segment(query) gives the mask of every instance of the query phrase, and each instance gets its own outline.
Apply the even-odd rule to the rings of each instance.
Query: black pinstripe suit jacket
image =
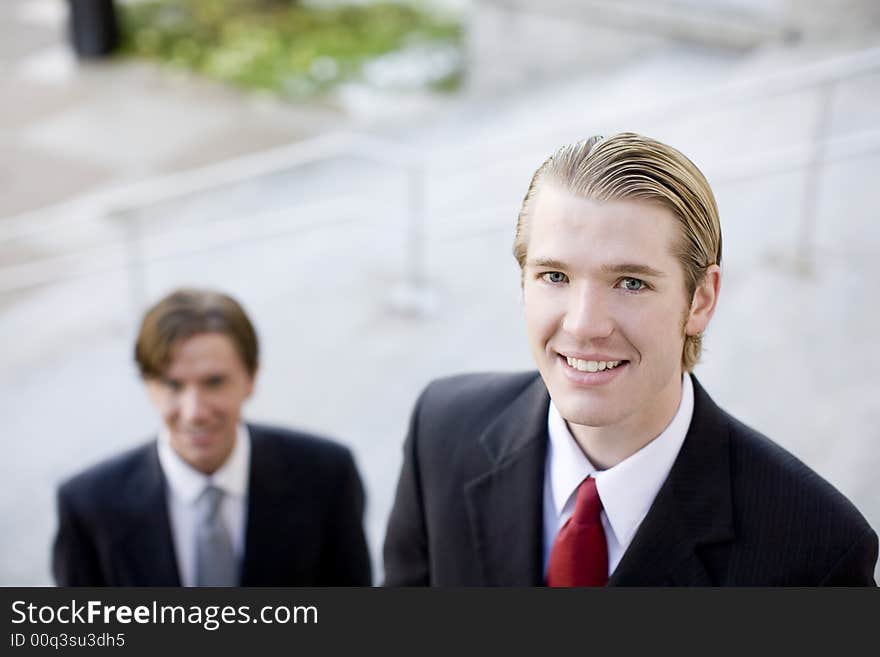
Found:
[[[842,494],[788,452],[721,410],[694,378],[694,411],[691,425],[674,466],[608,584],[613,585],[766,586],[871,585],[878,552],[878,537],[855,507]],[[466,375],[435,381],[423,392],[415,408],[404,450],[404,461],[384,545],[385,585],[452,585],[527,586],[542,585],[543,480],[547,441],[548,392],[536,371],[531,373]]]

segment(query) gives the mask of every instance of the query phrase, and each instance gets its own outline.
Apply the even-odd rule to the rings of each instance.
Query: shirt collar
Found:
[[[584,454],[571,434],[565,421],[551,400],[548,416],[548,430],[549,436],[548,455],[550,466],[552,495],[558,518],[585,476],[594,475],[598,492],[611,528],[620,544],[628,545],[669,473],[687,434],[693,413],[693,387],[689,373],[682,375],[682,392],[680,404],[672,420],[663,432],[637,452],[606,471],[598,471]]]
[[[219,469],[210,475],[203,474],[184,461],[172,447],[168,430],[164,429],[159,433],[158,448],[160,464],[164,475],[173,493],[188,505],[194,503],[202,493],[206,486],[212,485],[235,497],[245,497],[247,490],[249,473],[251,442],[247,427],[241,423],[237,426],[235,443],[229,456]]]

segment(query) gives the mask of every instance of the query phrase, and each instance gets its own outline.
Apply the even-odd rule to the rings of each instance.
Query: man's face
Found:
[[[689,309],[682,267],[671,251],[680,230],[672,213],[661,206],[641,201],[616,201],[600,203],[580,197],[549,183],[542,186],[532,206],[523,287],[526,327],[531,349],[543,379],[558,410],[569,423],[594,427],[622,427],[632,431],[662,431],[677,406],[681,383],[681,357]]]
[[[170,363],[162,378],[147,380],[146,385],[149,398],[160,414],[170,434],[172,447],[180,457],[196,469],[206,474],[212,473],[223,464],[233,449],[242,406],[253,392],[253,378],[248,372],[231,338],[223,333],[201,333],[183,340],[174,346]]]

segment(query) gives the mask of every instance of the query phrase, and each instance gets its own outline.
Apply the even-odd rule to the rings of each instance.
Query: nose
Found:
[[[179,410],[181,419],[187,424],[198,424],[209,417],[209,413],[207,401],[205,394],[193,386],[186,389],[182,392],[179,401]]]
[[[562,329],[582,343],[586,343],[592,340],[609,337],[613,331],[615,325],[608,295],[594,285],[584,284],[577,289],[573,289],[569,297]]]

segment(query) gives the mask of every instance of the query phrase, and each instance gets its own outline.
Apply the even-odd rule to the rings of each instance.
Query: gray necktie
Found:
[[[196,586],[238,586],[238,567],[229,533],[225,527],[220,509],[224,492],[215,486],[207,486],[198,500],[198,522],[196,530]]]

